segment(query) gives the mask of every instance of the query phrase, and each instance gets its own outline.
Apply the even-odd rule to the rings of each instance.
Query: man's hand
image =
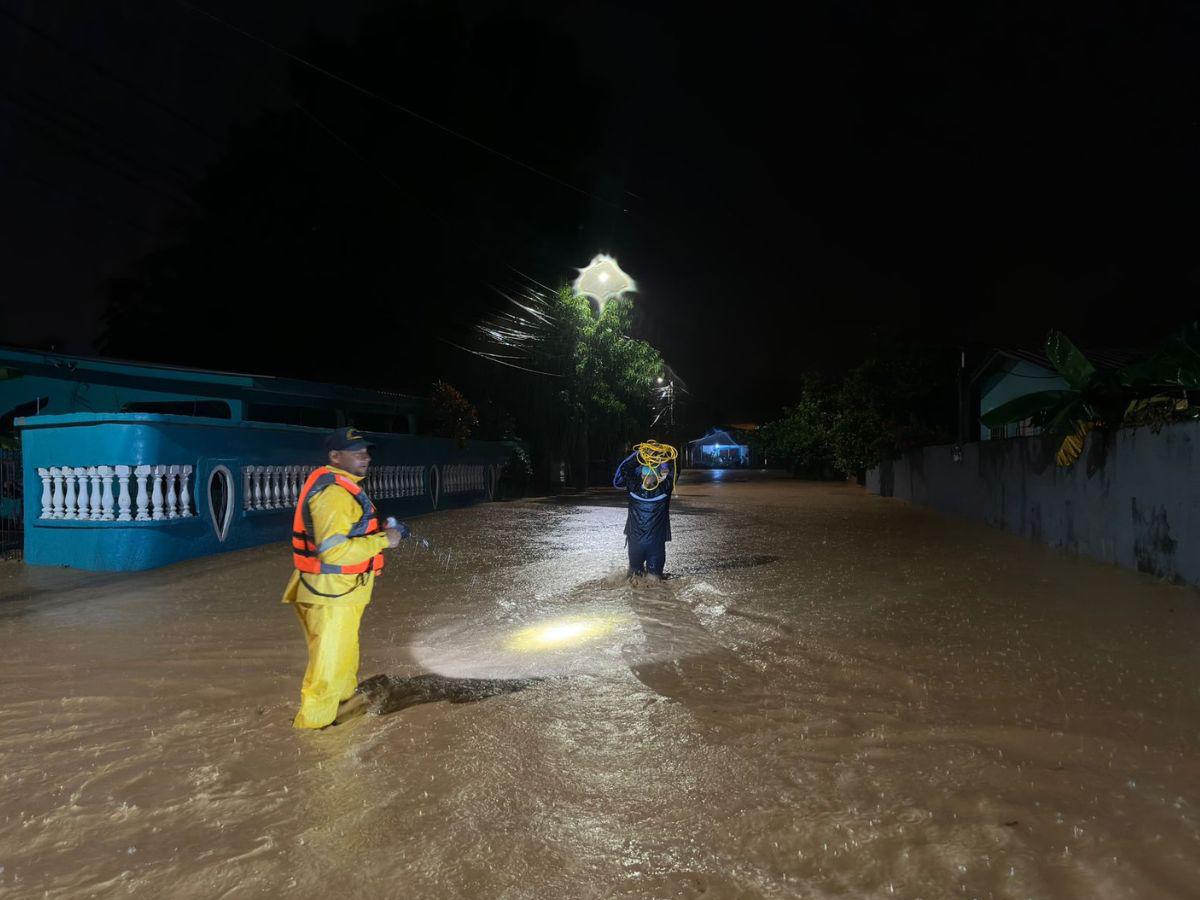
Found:
[[[395,528],[386,528],[387,544],[388,548],[397,548],[403,537],[402,532]]]

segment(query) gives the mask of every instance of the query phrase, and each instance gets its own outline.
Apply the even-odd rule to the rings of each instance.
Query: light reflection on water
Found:
[[[666,583],[623,581],[622,505],[596,495],[575,501],[496,504],[422,519],[420,531],[454,552],[455,568],[410,547],[395,557],[363,622],[363,676],[389,672],[406,693],[392,713],[310,735],[289,729],[305,652],[292,615],[276,601],[289,567],[284,544],[126,578],[0,567],[0,755],[0,886],[15,896],[145,893],[176,898],[296,893],[418,897],[909,896],[1187,897],[1200,875],[1200,678],[1198,594],[839,486],[779,482],[757,476],[714,484],[689,472],[674,503]],[[554,630],[543,647],[512,645],[522,631],[578,622],[606,622],[594,632]],[[475,694],[456,695],[458,679],[500,679]]]

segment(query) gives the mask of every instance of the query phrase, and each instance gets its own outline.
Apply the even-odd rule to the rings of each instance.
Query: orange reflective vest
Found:
[[[384,558],[382,553],[360,563],[343,566],[326,564],[320,560],[308,501],[319,492],[335,484],[350,493],[362,508],[362,514],[343,538],[347,539],[373,533],[379,530],[379,523],[373,503],[359,485],[323,465],[312,472],[302,488],[293,519],[293,564],[300,572],[312,574],[339,574],[356,575],[371,571],[378,573],[384,568]]]

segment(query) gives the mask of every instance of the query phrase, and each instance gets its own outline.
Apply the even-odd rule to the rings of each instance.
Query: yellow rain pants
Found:
[[[293,723],[296,728],[322,728],[333,722],[340,702],[352,696],[357,685],[359,654],[358,630],[363,612],[370,601],[375,581],[375,573],[369,572],[363,576],[338,574],[304,574],[294,570],[283,595],[283,602],[294,604],[305,635],[309,659],[301,690],[301,707]],[[361,514],[361,507],[347,491],[332,484],[311,498],[309,506],[322,561],[331,565],[352,565],[367,560],[387,548],[387,535],[381,532],[350,538],[347,533]],[[362,479],[338,469],[333,470],[358,483]]]
[[[308,650],[308,664],[301,687],[301,707],[293,722],[296,728],[321,728],[334,721],[339,704],[354,695],[358,682],[359,650],[359,625],[366,605],[314,605],[297,602],[294,606],[306,639]]]

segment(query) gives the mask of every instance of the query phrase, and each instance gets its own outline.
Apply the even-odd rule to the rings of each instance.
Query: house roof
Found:
[[[32,374],[58,378],[135,386],[140,383],[151,382],[178,392],[216,398],[238,397],[257,402],[347,402],[379,408],[418,406],[424,402],[420,399],[397,393],[280,377],[224,372],[153,363],[81,356],[0,345],[0,364]]]
[[[996,347],[988,353],[969,379],[969,383],[973,383],[984,375],[992,371],[1000,364],[1008,360],[1023,361],[1044,369],[1052,375],[1056,370],[1043,350],[1015,347]],[[1084,355],[1099,371],[1110,370],[1144,359],[1147,355],[1146,351],[1128,348],[1079,348]]]
[[[689,442],[689,446],[711,446],[715,445],[728,446],[745,446],[731,437],[728,432],[722,429],[712,429],[707,434],[702,437]]]

